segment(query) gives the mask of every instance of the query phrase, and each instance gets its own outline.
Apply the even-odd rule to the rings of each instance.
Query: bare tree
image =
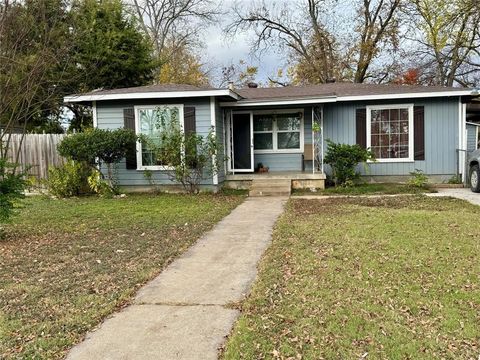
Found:
[[[478,84],[480,73],[480,3],[476,0],[453,0],[448,2],[441,0],[415,0],[408,10],[413,19],[412,26],[413,40],[418,43],[418,48],[413,51],[412,55],[415,59],[422,74],[423,82],[436,85],[451,86],[455,85],[468,86]]]
[[[213,0],[133,0],[132,7],[133,13],[138,20],[144,32],[149,35],[153,43],[156,57],[160,60],[160,66],[170,60],[176,52],[180,51],[184,52],[193,48],[198,45],[199,39],[199,33],[204,29],[206,24],[212,23],[216,18],[219,13],[219,8]]]
[[[358,83],[362,83],[368,78],[373,76],[369,74],[369,69],[373,61],[380,52],[382,52],[382,48],[388,41],[396,47],[398,43],[399,24],[396,16],[402,0],[363,0],[358,10],[358,19],[357,32],[360,36],[354,43],[354,47],[352,51],[357,53],[355,63],[354,82]],[[384,78],[380,75],[380,79]]]
[[[256,36],[252,43],[252,51],[257,52],[275,46],[280,52],[287,50],[289,56],[301,65],[298,71],[307,73],[297,82],[323,83],[331,78],[339,76],[342,64],[338,62],[339,58],[334,37],[328,32],[321,18],[322,9],[327,0],[308,0],[306,6],[299,6],[288,1],[268,3],[264,1],[253,3],[250,8],[246,8],[240,3],[235,4],[233,10],[234,19],[225,29],[225,33],[230,36],[234,36],[244,31],[253,30]]]
[[[356,82],[363,82],[372,76],[369,72],[370,66],[387,42],[395,43],[398,25],[396,16],[401,0],[359,0],[355,3],[358,5],[355,31],[350,34],[349,44],[341,43],[341,37],[328,25],[329,12],[338,5],[336,1],[322,0],[307,0],[303,1],[267,3],[263,1],[254,4],[248,9],[237,3],[233,10],[234,18],[232,22],[225,30],[227,34],[232,35],[252,29],[256,35],[252,44],[252,51],[258,52],[271,47],[276,47],[281,51],[287,49],[289,60],[295,68],[293,79],[295,83],[324,83],[333,78],[340,80],[352,80]]]

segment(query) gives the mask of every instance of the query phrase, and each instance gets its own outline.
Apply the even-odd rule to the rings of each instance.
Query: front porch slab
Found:
[[[291,182],[292,189],[309,189],[311,188],[324,189],[325,185],[326,175],[323,173],[301,172],[271,172],[267,173],[254,173],[230,174],[226,176],[225,185],[226,187],[234,189],[250,189],[253,181],[261,179],[264,180],[272,180],[273,183],[276,180],[290,180]]]

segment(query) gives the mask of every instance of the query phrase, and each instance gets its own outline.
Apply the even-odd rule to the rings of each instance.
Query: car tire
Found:
[[[470,183],[471,191],[476,193],[480,193],[480,170],[479,165],[474,165],[471,167],[470,174]]]

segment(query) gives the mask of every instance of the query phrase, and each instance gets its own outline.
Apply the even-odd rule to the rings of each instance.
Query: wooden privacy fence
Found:
[[[14,158],[20,149],[18,161],[23,170],[28,169],[29,176],[33,176],[39,179],[46,179],[48,176],[48,171],[49,167],[61,165],[65,163],[66,159],[60,156],[57,150],[57,146],[66,135],[64,134],[28,134],[24,135],[20,134],[12,134],[11,137],[9,149],[9,160],[13,162],[18,160]]]

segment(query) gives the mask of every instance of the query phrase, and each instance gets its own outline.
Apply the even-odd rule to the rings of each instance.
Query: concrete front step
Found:
[[[291,179],[254,179],[250,188],[249,195],[252,196],[289,196],[291,193]]]
[[[250,190],[249,192],[249,196],[252,197],[271,196],[290,196],[290,192],[288,191],[268,191],[254,190]]]

